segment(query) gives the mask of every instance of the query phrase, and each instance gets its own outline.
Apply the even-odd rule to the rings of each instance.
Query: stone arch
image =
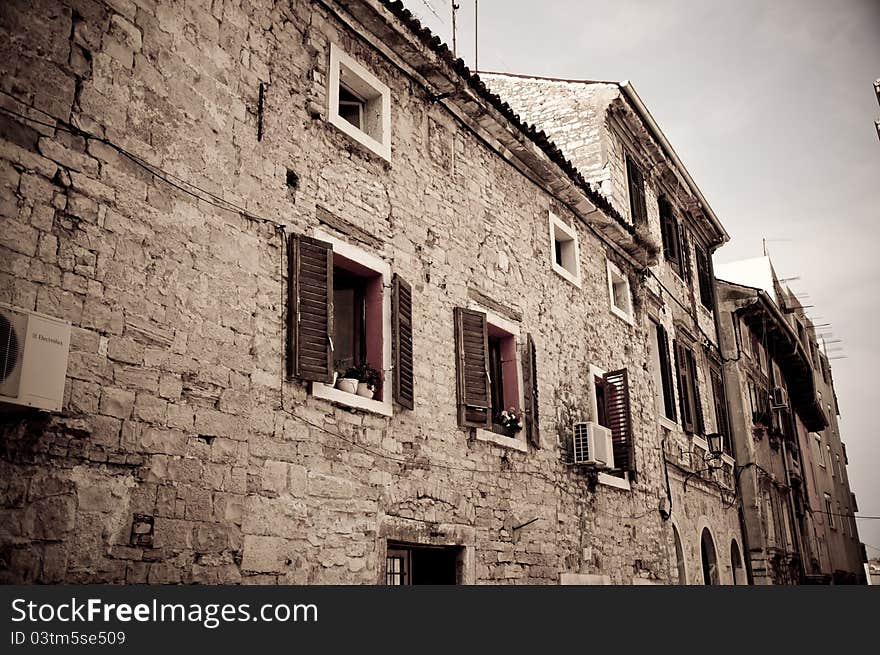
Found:
[[[732,584],[737,585],[747,584],[741,551],[736,539],[732,539],[730,548],[731,568]]]
[[[720,577],[720,572],[714,538],[708,527],[703,527],[700,538],[700,546],[703,580],[703,585],[717,585],[721,584]]]
[[[671,523],[673,537],[674,551],[677,575],[677,580],[676,584],[681,585],[687,585],[687,573],[686,558],[684,552],[684,546],[681,539],[681,534],[674,519]]]

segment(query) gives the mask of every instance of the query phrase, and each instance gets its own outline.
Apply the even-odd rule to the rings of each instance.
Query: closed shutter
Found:
[[[686,231],[683,226],[680,229],[680,264],[681,276],[686,282],[691,283],[692,281],[692,267],[690,253],[689,240]]]
[[[633,450],[631,413],[628,383],[628,374],[626,368],[604,374],[606,420],[612,434],[613,453],[616,468],[635,473]]]
[[[462,308],[456,308],[454,313],[455,321],[455,336],[457,371],[458,413],[459,426],[490,427],[492,422],[491,393],[488,372],[488,335],[486,314]]]
[[[644,187],[644,181],[642,173],[638,166],[629,155],[626,155],[626,162],[630,200],[631,217],[633,223],[645,224],[647,218]]]
[[[393,277],[392,290],[392,340],[393,352],[394,400],[400,405],[408,409],[414,409],[414,381],[412,311],[412,290],[410,285],[395,273]]]
[[[732,453],[731,437],[728,416],[726,395],[725,394],[723,380],[719,371],[712,369],[711,375],[716,417],[716,431],[723,435],[723,440],[724,450],[729,453]]]
[[[289,254],[288,375],[303,380],[331,382],[333,371],[333,254],[331,245],[310,237],[299,235],[292,235],[289,240]]]
[[[713,289],[712,278],[709,263],[708,256],[702,248],[696,247],[695,252],[698,272],[700,295],[701,303],[707,308],[712,309],[713,305]]]
[[[522,356],[522,371],[524,390],[524,421],[528,441],[536,448],[540,447],[538,404],[538,392],[536,358],[536,351],[534,342],[530,334],[527,333]]]

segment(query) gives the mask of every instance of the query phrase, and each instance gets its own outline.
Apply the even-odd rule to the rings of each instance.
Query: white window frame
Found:
[[[382,345],[383,399],[379,400],[367,398],[340,390],[330,385],[319,382],[312,382],[312,395],[316,398],[324,399],[337,404],[360,409],[386,416],[393,416],[393,379],[391,343],[391,303],[390,290],[392,281],[390,265],[379,257],[339,239],[319,229],[315,229],[314,234],[316,238],[331,244],[334,252],[378,273],[381,277],[382,291]]]
[[[578,288],[581,288],[581,273],[578,235],[576,229],[572,226],[568,225],[551,211],[548,214],[548,219],[550,243],[550,261],[553,270],[570,283]],[[566,242],[573,243],[574,255],[574,273],[565,267],[558,264],[555,256],[557,236],[557,230],[567,237]]]
[[[472,300],[468,304],[469,309],[481,312],[486,314],[486,321],[488,325],[492,325],[512,335],[514,339],[518,396],[521,414],[524,407],[524,395],[521,352],[522,341],[521,341],[519,324],[504,318]],[[475,439],[503,447],[527,453],[528,449],[526,442],[525,427],[511,438],[483,428],[475,428]]]
[[[630,325],[634,325],[632,295],[629,278],[612,262],[606,258],[607,279],[608,283],[609,303],[611,313],[620,318]],[[619,279],[625,285],[626,291],[627,307],[626,311],[617,306],[615,302],[614,290],[615,278]]]
[[[603,377],[607,372],[591,364],[589,367],[588,398],[589,408],[591,412],[591,420],[596,422],[599,415],[597,406],[595,382],[596,377]],[[629,472],[624,470],[624,477],[620,477],[601,472],[598,473],[598,482],[601,484],[627,491],[631,491],[631,484],[629,480]]]
[[[816,432],[812,433],[814,440],[814,446],[816,450],[817,458],[817,464],[823,468],[826,468],[824,453],[822,444],[821,435]]]
[[[391,161],[391,115],[390,88],[335,44],[331,42],[330,51],[328,94],[328,121],[350,137],[387,161]],[[381,99],[381,140],[358,128],[341,116],[338,111],[340,85],[349,79],[345,86],[356,95],[360,95],[353,86],[367,87]]]

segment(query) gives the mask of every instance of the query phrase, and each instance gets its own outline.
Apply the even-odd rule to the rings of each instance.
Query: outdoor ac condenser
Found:
[[[575,464],[593,465],[599,468],[614,468],[612,437],[610,429],[593,422],[573,422],[573,459]]]
[[[34,312],[16,308],[0,303],[0,410],[7,411],[16,407],[26,407],[59,412],[62,406],[70,342],[70,323],[62,320]]]

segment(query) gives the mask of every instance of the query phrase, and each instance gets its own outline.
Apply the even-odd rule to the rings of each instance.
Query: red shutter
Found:
[[[394,398],[397,403],[408,409],[414,409],[414,384],[412,312],[412,290],[410,285],[395,273],[393,277],[392,292],[392,330],[394,393]]]
[[[333,252],[330,244],[303,235],[291,235],[289,242],[289,255],[288,374],[303,380],[326,382],[332,381],[333,367],[332,345],[333,325]]]
[[[462,308],[455,308],[455,334],[459,425],[464,426],[489,428],[492,422],[490,383],[488,373],[488,335],[486,314]]]
[[[536,358],[536,351],[534,342],[530,334],[527,334],[522,357],[522,371],[524,391],[524,422],[528,441],[536,448],[540,447],[538,404],[538,392]]]
[[[605,394],[606,420],[612,434],[613,450],[615,465],[617,469],[635,472],[633,449],[631,411],[628,384],[628,374],[626,368],[604,374]]]

